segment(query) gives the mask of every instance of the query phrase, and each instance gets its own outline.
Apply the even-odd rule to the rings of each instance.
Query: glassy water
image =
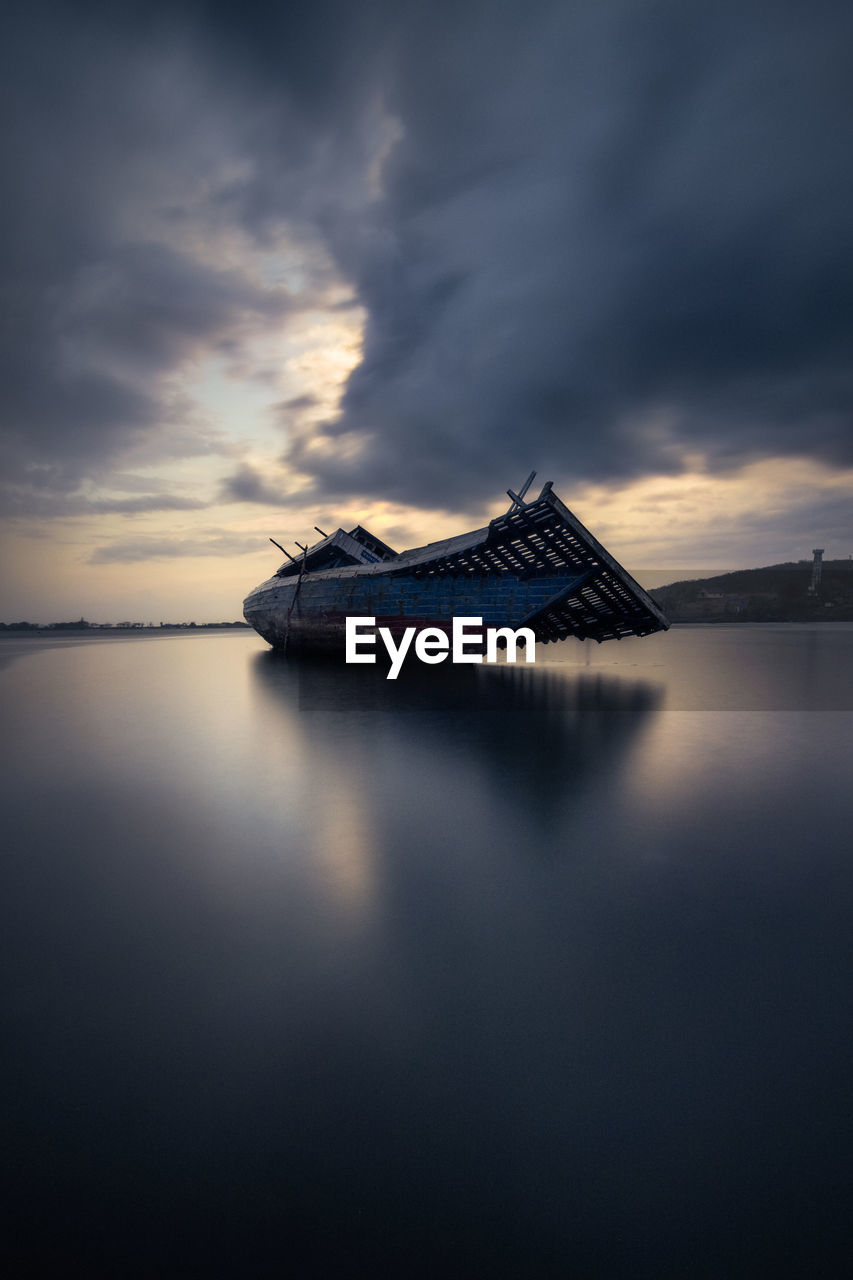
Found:
[[[0,672],[5,743],[2,926],[5,1083],[2,1091],[7,1251],[16,1270],[118,1276],[416,1275],[661,1277],[834,1274],[850,1243],[851,1109],[853,626],[685,628],[638,642],[540,649],[537,667],[408,669],[393,683],[380,670],[282,662],[257,637],[230,633],[71,645],[13,659]]]

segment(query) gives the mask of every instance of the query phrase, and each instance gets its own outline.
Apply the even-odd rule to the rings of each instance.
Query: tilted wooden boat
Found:
[[[348,532],[338,529],[281,566],[277,573],[252,591],[244,601],[244,617],[273,647],[311,651],[343,650],[347,617],[371,617],[397,637],[408,627],[435,627],[451,635],[453,617],[482,617],[483,627],[531,628],[538,642],[547,643],[571,636],[598,641],[650,634],[670,627],[665,615],[650,597],[552,492],[552,482],[546,483],[536,499],[524,501],[532,476],[518,494],[508,490],[512,503],[508,511],[483,528],[398,554],[359,525]]]

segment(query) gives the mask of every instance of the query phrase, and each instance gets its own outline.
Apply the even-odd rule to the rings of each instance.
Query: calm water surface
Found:
[[[281,662],[255,635],[233,633],[74,644],[11,658],[0,671],[5,746],[2,940],[4,1015],[3,1144],[12,1274],[115,1276],[448,1276],[709,1277],[846,1274],[850,1260],[849,1191],[853,1169],[851,986],[853,982],[853,627],[686,627],[638,642],[540,649],[536,668],[423,669],[386,682],[381,671]]]

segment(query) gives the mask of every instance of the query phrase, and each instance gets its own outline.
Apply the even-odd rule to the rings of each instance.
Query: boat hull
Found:
[[[481,618],[483,627],[531,628],[538,642],[557,641],[570,635],[599,640],[664,631],[670,625],[657,605],[546,486],[538,498],[529,503],[514,502],[512,509],[483,529],[410,551],[384,562],[302,572],[288,565],[252,592],[244,602],[244,618],[274,647],[325,652],[343,651],[348,617],[370,617],[397,636],[408,627],[435,627],[451,635],[454,617]]]
[[[451,635],[454,617],[479,617],[484,627],[519,627],[567,584],[564,577],[551,577],[522,581],[512,578],[479,580],[419,578],[388,574],[354,575],[347,579],[320,574],[304,578],[297,592],[297,581],[269,580],[248,597],[243,608],[246,620],[273,646],[335,651],[343,648],[347,617],[373,617],[376,625],[386,627],[397,637],[408,627],[434,627]]]

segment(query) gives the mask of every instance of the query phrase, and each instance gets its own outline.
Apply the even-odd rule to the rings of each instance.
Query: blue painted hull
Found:
[[[347,617],[369,617],[398,635],[407,627],[436,626],[450,635],[454,617],[479,617],[485,627],[530,627],[539,643],[572,636],[600,640],[665,630],[669,624],[656,604],[546,486],[536,501],[517,504],[485,528],[375,563],[306,571],[297,565],[284,565],[275,576],[252,591],[244,603],[244,618],[274,647],[321,652],[343,650]]]

